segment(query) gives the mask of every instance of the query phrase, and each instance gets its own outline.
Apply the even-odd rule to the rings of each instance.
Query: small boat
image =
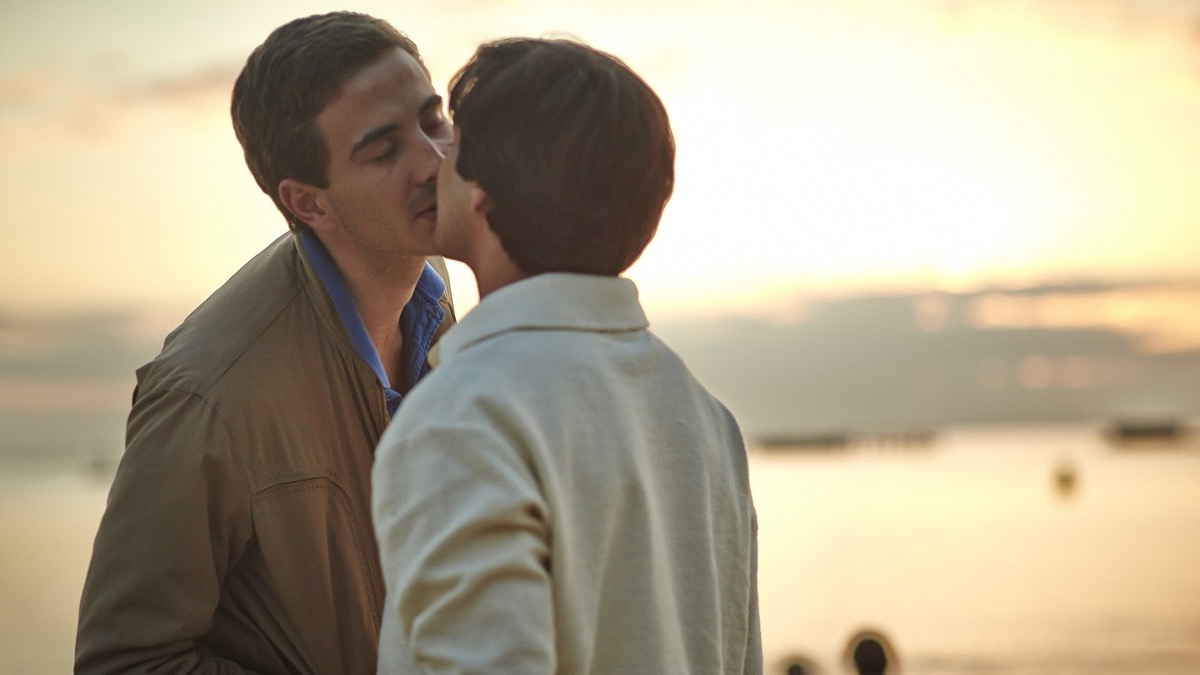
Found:
[[[834,432],[827,433],[764,436],[757,439],[758,446],[767,451],[820,451],[843,450],[849,447],[852,439],[850,433]]]
[[[1160,448],[1180,445],[1190,434],[1190,429],[1177,419],[1128,419],[1115,421],[1104,433],[1111,443],[1123,449]]]
[[[935,438],[934,432],[927,430],[902,430],[872,431],[856,433],[844,432],[831,432],[800,434],[782,434],[762,436],[757,439],[757,446],[766,451],[817,451],[822,452],[847,450],[851,447],[888,450],[906,450],[927,449],[933,445]]]
[[[1073,496],[1078,483],[1078,471],[1073,461],[1065,460],[1061,460],[1054,469],[1053,478],[1054,485],[1057,493],[1060,497],[1067,498]]]

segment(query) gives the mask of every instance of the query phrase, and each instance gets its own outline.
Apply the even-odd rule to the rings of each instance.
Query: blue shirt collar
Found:
[[[384,394],[389,414],[394,414],[404,396],[429,369],[427,357],[435,332],[446,314],[438,302],[445,290],[445,283],[427,262],[411,297],[402,311],[400,323],[403,338],[401,372],[405,381],[393,387],[367,331],[343,277],[328,252],[318,238],[306,229],[299,233],[301,247],[326,291],[358,355],[371,367]]]

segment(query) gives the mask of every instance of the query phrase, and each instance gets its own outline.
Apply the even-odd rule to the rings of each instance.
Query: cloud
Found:
[[[967,310],[969,322],[977,328],[988,330],[1048,330],[1107,329],[1136,337],[1139,349],[1148,353],[1200,352],[1200,320],[1193,311],[1200,303],[1200,285],[1173,283],[1099,289],[1045,289],[1032,293],[988,293],[973,297]]]
[[[135,379],[132,373],[125,377],[93,378],[0,378],[0,413],[65,411],[124,412],[129,408]]]
[[[27,107],[36,105],[46,100],[49,96],[53,88],[53,79],[50,73],[30,70],[26,71],[0,74],[0,109],[7,107]]]
[[[120,137],[131,121],[140,115],[164,110],[186,123],[226,116],[232,87],[241,65],[226,61],[212,62],[184,72],[151,76],[130,76],[126,56],[114,53],[98,57],[92,67],[64,73],[50,68],[6,73],[0,72],[0,156],[29,145],[24,139],[60,138],[70,141],[102,141]]]
[[[191,71],[142,81],[122,89],[114,98],[125,105],[150,105],[162,103],[187,107],[209,104],[212,100],[217,99],[227,102],[241,67],[241,63],[213,63]]]
[[[1135,10],[1153,14],[1177,15],[1200,19],[1200,3],[1196,0],[1126,0],[1128,6]]]

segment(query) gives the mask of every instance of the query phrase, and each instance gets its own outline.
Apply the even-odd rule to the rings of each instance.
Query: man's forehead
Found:
[[[416,99],[422,100],[434,91],[429,76],[423,65],[404,49],[397,48],[382,55],[374,61],[364,66],[343,80],[334,98],[349,94],[389,93],[394,95],[397,91],[406,91]]]
[[[349,126],[371,126],[383,118],[398,119],[418,114],[436,94],[425,69],[410,55],[400,48],[366,66],[346,79],[333,97],[317,116],[317,125],[327,128]]]

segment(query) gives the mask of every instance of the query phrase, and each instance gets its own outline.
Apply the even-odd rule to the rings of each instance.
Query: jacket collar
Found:
[[[364,354],[365,329],[360,328],[363,334],[358,340],[354,340],[353,322],[361,327],[361,320],[345,286],[340,273],[315,235],[305,232],[290,232],[281,236],[277,243],[290,238],[299,276],[326,331],[342,348],[358,354],[362,363],[370,368],[385,389],[390,386],[380,376],[382,367],[372,344],[368,354]],[[444,263],[440,257],[429,257],[413,297],[419,294],[440,307],[441,315],[431,335],[426,335],[422,346],[427,348],[430,341],[435,342],[456,322]],[[328,268],[322,273],[321,266]],[[347,317],[348,310],[353,316]]]
[[[594,275],[559,273],[545,273],[504,286],[488,295],[443,337],[438,351],[429,358],[444,361],[480,342],[503,333],[519,330],[569,330],[593,332],[623,332],[645,330],[650,325],[639,301],[635,284],[626,278]]]

